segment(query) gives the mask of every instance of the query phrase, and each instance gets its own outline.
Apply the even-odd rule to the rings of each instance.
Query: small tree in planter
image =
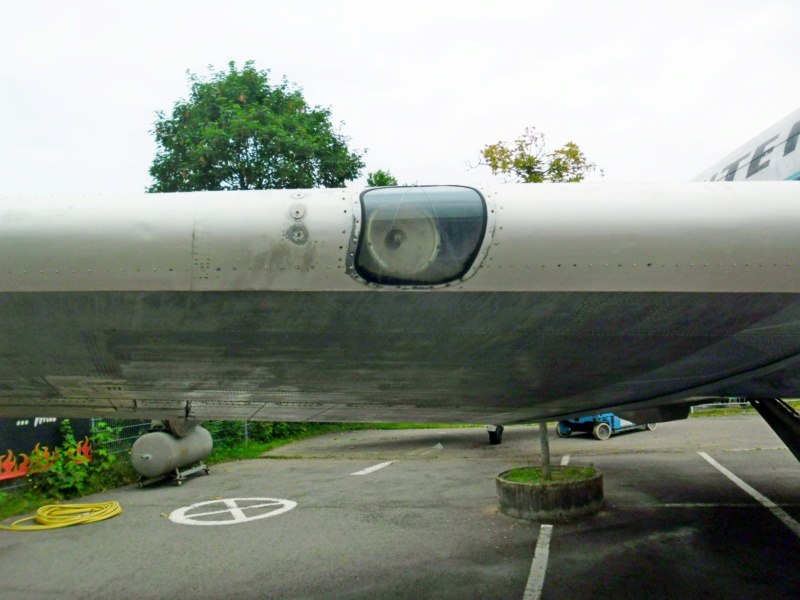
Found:
[[[603,490],[602,475],[593,467],[559,467],[554,471],[550,464],[549,442],[546,422],[539,422],[542,468],[529,467],[509,470],[497,476],[496,485],[501,511],[509,515],[532,520],[555,521],[566,521],[594,514],[599,511],[603,504]]]

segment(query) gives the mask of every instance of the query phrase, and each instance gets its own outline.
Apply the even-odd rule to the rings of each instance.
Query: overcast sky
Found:
[[[188,95],[186,69],[204,75],[209,64],[223,70],[229,61],[254,60],[256,67],[301,86],[309,103],[329,107],[353,149],[366,149],[367,170],[388,169],[403,183],[488,183],[494,181],[487,168],[467,170],[485,144],[512,139],[530,125],[545,133],[551,150],[571,140],[605,171],[605,181],[685,181],[800,106],[800,17],[795,0],[672,0],[668,2],[613,0],[443,2],[407,0],[400,2],[267,0],[65,2],[25,0],[0,7],[0,195],[139,193],[150,183],[148,170],[157,149],[150,132],[156,110],[170,111],[175,101]]]

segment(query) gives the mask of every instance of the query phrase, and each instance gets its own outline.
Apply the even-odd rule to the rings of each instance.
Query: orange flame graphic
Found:
[[[55,463],[58,458],[58,448],[51,452],[47,446],[41,447],[38,443],[29,456],[21,452],[19,458],[24,459],[20,462],[11,449],[6,454],[0,455],[0,481],[43,471]],[[68,454],[73,455],[73,461],[78,464],[84,464],[92,461],[92,445],[86,436],[83,441],[78,442],[77,447]]]
[[[92,446],[87,436],[83,441],[78,442],[76,449],[76,453],[74,461],[77,463],[92,462]]]
[[[36,473],[44,470],[53,464],[58,459],[58,453],[57,449],[51,453],[48,447],[41,447],[38,442],[31,454],[30,465],[30,473]]]
[[[28,473],[31,463],[30,458],[24,454],[20,454],[24,459],[20,464],[10,449],[6,455],[0,455],[0,480],[4,480],[24,476]]]

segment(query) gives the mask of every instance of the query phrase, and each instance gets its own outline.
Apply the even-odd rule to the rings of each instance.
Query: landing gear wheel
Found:
[[[606,422],[602,422],[595,425],[592,432],[593,436],[597,439],[603,441],[608,439],[611,435],[611,428]]]
[[[491,445],[499,445],[501,442],[504,429],[503,426],[496,426],[496,429],[493,431],[489,431],[489,439]]]
[[[652,431],[656,429],[657,424],[655,423],[650,423],[646,424],[646,430]]]
[[[572,430],[565,426],[560,423],[558,423],[556,427],[556,432],[558,437],[563,438],[570,437]]]

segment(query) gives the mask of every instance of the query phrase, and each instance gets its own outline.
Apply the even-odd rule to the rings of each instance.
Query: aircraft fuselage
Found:
[[[77,198],[4,199],[0,206],[0,415],[129,416],[149,418],[510,423],[683,401],[694,396],[791,397],[800,375],[800,186],[784,182],[750,183],[519,185],[478,189],[399,188],[370,209],[357,190],[289,190]]]

